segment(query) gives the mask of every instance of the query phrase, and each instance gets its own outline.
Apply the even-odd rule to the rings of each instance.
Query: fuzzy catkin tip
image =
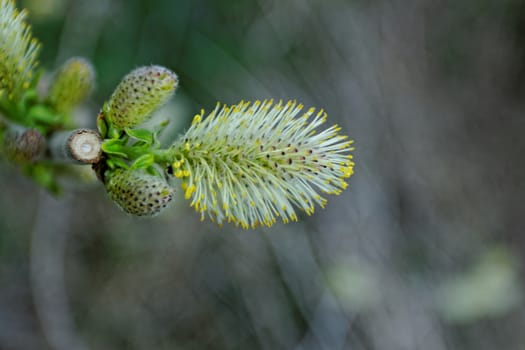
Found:
[[[218,223],[231,222],[244,228],[254,228],[260,225],[272,226],[279,217],[284,223],[299,220],[295,208],[309,215],[315,211],[315,204],[324,207],[326,203],[325,194],[340,194],[347,186],[346,179],[353,175],[353,141],[338,132],[342,129],[336,125],[322,130],[317,130],[326,120],[326,113],[311,108],[303,112],[303,106],[293,101],[275,104],[271,101],[258,101],[252,104],[244,101],[232,106],[219,106],[204,119],[204,111],[194,117],[192,125],[184,135],[172,145],[174,160],[172,165],[174,177],[181,178],[185,197],[201,215],[202,220],[206,215]]]
[[[154,216],[158,214],[169,205],[174,195],[174,191],[165,180],[157,176],[153,176],[145,173],[141,170],[129,170],[117,169],[106,174],[105,179],[105,184],[108,195],[123,211],[132,215],[139,216]]]
[[[136,69],[125,76],[116,89],[110,99],[108,105],[107,117],[115,128],[122,129],[127,127],[131,128],[144,122],[150,118],[153,112],[165,104],[173,95],[178,85],[178,78],[176,74],[166,68],[159,66],[147,66]]]
[[[37,57],[40,50],[40,45],[37,40],[33,38],[31,28],[25,21],[27,14],[26,10],[18,11],[13,0],[0,0],[0,96],[5,96],[11,100],[19,99],[24,91],[30,87],[36,69],[38,64]]]

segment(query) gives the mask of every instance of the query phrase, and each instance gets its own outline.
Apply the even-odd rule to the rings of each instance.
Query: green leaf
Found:
[[[135,160],[131,166],[131,169],[145,169],[149,167],[154,164],[154,158],[153,154],[144,154]]]
[[[121,131],[118,129],[114,128],[112,124],[110,122],[109,125],[108,123],[109,127],[107,134],[108,134],[107,136],[112,139],[119,139],[121,135]]]
[[[108,132],[108,126],[103,112],[101,112],[97,117],[96,121],[97,127],[98,130],[101,135],[101,136],[104,140],[107,136]]]
[[[107,102],[106,102],[103,104],[102,111],[104,114],[104,115],[108,115],[109,111],[109,106]]]
[[[103,151],[104,152],[111,155],[116,155],[120,156],[124,158],[128,158],[128,155],[125,153],[124,148],[123,141],[119,139],[112,139],[104,141],[101,147]]]
[[[20,106],[21,110],[25,111],[32,104],[36,103],[38,99],[38,92],[34,89],[29,89],[25,91],[24,92],[20,101]]]
[[[162,177],[162,176],[156,168],[152,166],[149,166],[146,170],[147,173],[154,176]]]
[[[143,129],[132,129],[126,128],[125,130],[126,134],[140,141],[144,141],[147,145],[151,145],[153,142],[153,134],[149,130]]]
[[[7,118],[16,122],[17,122],[21,123],[25,125],[27,124],[27,120],[24,119],[26,115],[22,115],[19,110],[19,106],[8,99],[5,95],[1,95],[0,98],[0,112]]]
[[[62,120],[61,116],[57,115],[48,108],[42,105],[35,105],[29,110],[28,115],[29,121],[35,123],[40,123],[48,125],[52,125],[61,124]]]
[[[129,169],[129,168],[128,164],[121,159],[119,158],[109,158],[107,161],[107,165],[112,169],[118,168]]]
[[[108,116],[110,112],[110,108],[107,102],[105,102],[102,108],[102,112],[101,113],[106,123],[107,128],[106,135],[107,138],[116,139],[120,138],[121,134],[121,129],[116,128],[112,123]]]

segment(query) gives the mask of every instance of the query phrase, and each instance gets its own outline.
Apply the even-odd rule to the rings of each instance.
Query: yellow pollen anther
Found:
[[[196,191],[196,186],[193,184],[186,189],[185,194],[185,198],[186,200],[190,199],[191,195]]]
[[[195,115],[193,119],[192,124],[193,125],[200,123],[202,119],[201,115],[197,114],[198,115]]]

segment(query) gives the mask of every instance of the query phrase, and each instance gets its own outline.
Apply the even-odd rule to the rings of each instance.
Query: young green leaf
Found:
[[[130,168],[128,164],[123,160],[120,158],[110,158],[106,160],[106,162],[107,166],[111,169],[128,169]]]
[[[126,128],[125,130],[126,134],[130,136],[131,137],[143,142],[147,145],[151,145],[153,142],[153,134],[151,131],[144,129],[132,129]]]
[[[138,158],[134,161],[130,168],[133,169],[146,169],[154,164],[154,155],[152,154],[144,154]]]
[[[27,113],[28,118],[32,123],[37,124],[43,124],[49,126],[53,126],[61,123],[61,117],[52,111],[47,107],[43,105],[36,105],[31,107]]]
[[[117,139],[110,139],[105,141],[104,141],[101,147],[103,151],[104,152],[111,155],[116,155],[121,157],[126,158],[128,157],[127,153],[124,152],[124,145],[123,140]]]
[[[105,120],[103,112],[100,112],[96,120],[97,128],[102,138],[105,139],[107,136],[108,132],[108,128],[106,120]]]

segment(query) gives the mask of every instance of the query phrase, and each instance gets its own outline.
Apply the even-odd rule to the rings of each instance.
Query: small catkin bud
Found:
[[[109,196],[121,209],[127,213],[137,216],[154,216],[158,214],[169,205],[174,195],[174,189],[170,187],[166,181],[159,177],[146,174],[140,170],[126,170],[118,169],[106,175],[106,189]]]
[[[39,132],[33,129],[29,129],[19,132],[15,131],[9,132],[6,136],[4,142],[4,148],[6,156],[12,162],[20,164],[25,163],[31,163],[42,157],[46,147],[44,136]]]
[[[124,77],[114,92],[108,104],[108,118],[115,128],[120,128],[133,127],[144,122],[150,118],[153,112],[166,103],[173,95],[178,85],[178,78],[176,74],[165,68],[160,66],[147,66],[136,69]]]
[[[67,113],[71,112],[73,108],[84,101],[89,95],[94,87],[95,75],[94,69],[92,65],[88,60],[78,57],[67,60],[56,73],[49,89],[47,100],[55,109],[58,113]]]

